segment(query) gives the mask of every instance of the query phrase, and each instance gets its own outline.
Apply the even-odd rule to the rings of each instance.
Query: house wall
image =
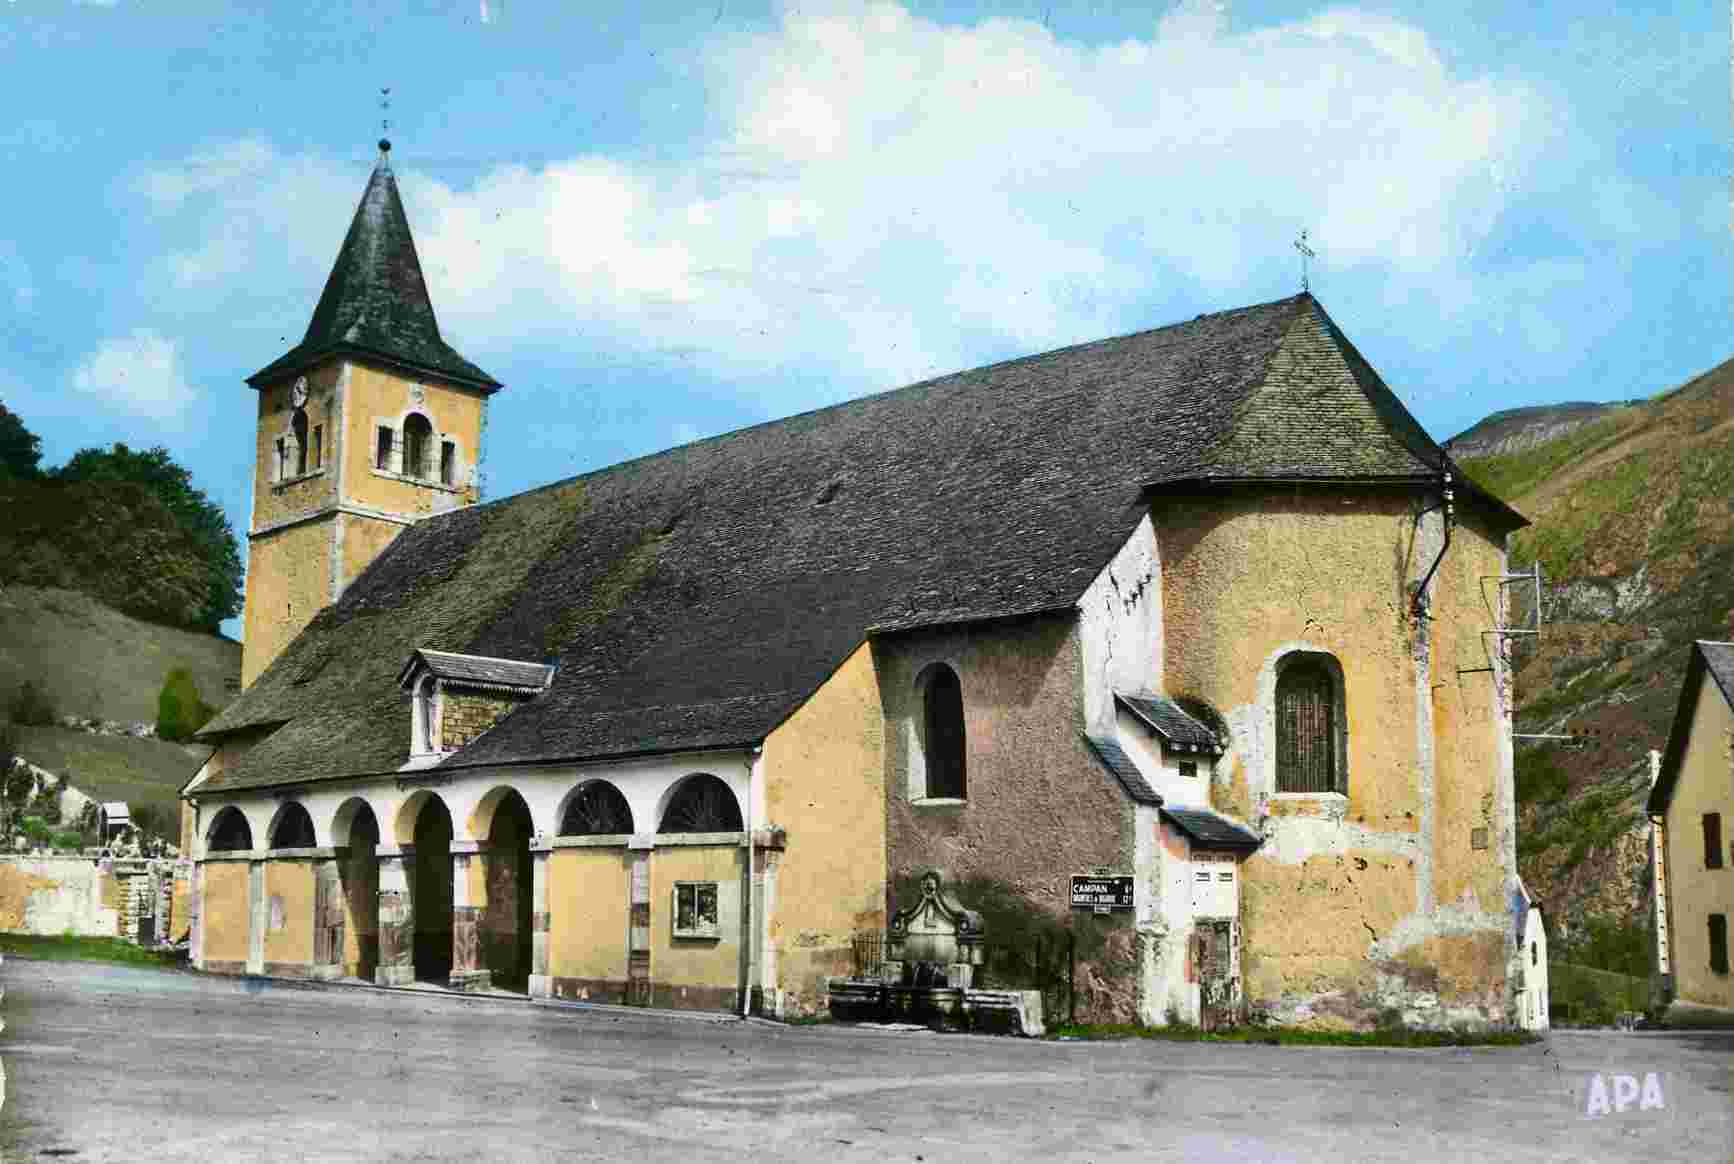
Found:
[[[734,1009],[738,1006],[741,965],[742,896],[745,850],[739,844],[658,846],[650,861],[651,955],[652,1005],[677,1008]],[[718,938],[675,938],[673,934],[675,884],[681,881],[716,882],[718,894]]]
[[[1361,1026],[1396,1017],[1412,1025],[1509,1024],[1516,1019],[1511,985],[1520,934],[1504,661],[1488,631],[1501,593],[1494,579],[1504,571],[1503,538],[1463,510],[1431,587],[1430,619],[1419,622],[1410,613],[1410,595],[1443,544],[1442,518],[1411,491],[1283,487],[1167,498],[1152,509],[1164,570],[1166,692],[1201,698],[1227,716],[1232,746],[1213,768],[1214,805],[1264,833],[1267,842],[1242,868],[1242,963],[1250,1008],[1277,1021]],[[1347,795],[1277,793],[1275,786],[1275,685],[1278,660],[1295,650],[1329,653],[1343,668]]]
[[[248,960],[252,912],[249,894],[249,860],[206,860],[199,866],[199,875],[202,881],[201,922],[203,929],[203,947],[200,968],[216,972],[242,973]]]
[[[1700,684],[1686,746],[1666,814],[1667,876],[1669,931],[1676,1003],[1682,1007],[1712,1007],[1734,1012],[1734,975],[1711,972],[1708,915],[1720,912],[1734,921],[1734,715],[1712,676],[1706,675]],[[1722,869],[1706,868],[1702,815],[1711,812],[1722,813]]]
[[[1015,908],[1036,924],[1076,926],[1078,943],[1079,1018],[1128,1021],[1137,1013],[1136,922],[1131,914],[1073,915],[1069,902],[1071,875],[1098,872],[1133,874],[1137,858],[1132,806],[1116,780],[1083,743],[1085,657],[1073,614],[903,634],[874,640],[873,653],[887,725],[886,779],[888,865],[894,897],[897,879],[911,882],[928,869],[939,869],[965,907]],[[961,683],[966,733],[967,799],[961,804],[922,804],[910,794],[910,758],[922,709],[915,679],[932,662],[945,662],[955,670]],[[995,916],[983,913],[991,943]],[[1002,915],[1002,929],[1014,920]]]
[[[760,979],[782,996],[768,1004],[774,1012],[782,1004],[804,1015],[824,1009],[826,977],[850,973],[853,934],[882,929],[885,923],[886,882],[885,727],[873,650],[863,643],[795,713],[768,736],[763,747],[763,821],[784,831],[787,847],[776,857],[761,856],[760,885],[771,875],[774,891],[766,919],[766,977]]]

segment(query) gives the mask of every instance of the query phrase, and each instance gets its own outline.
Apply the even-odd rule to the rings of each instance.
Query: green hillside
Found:
[[[1557,920],[1593,913],[1628,916],[1643,899],[1647,830],[1641,806],[1648,787],[1648,751],[1665,745],[1689,644],[1695,638],[1734,639],[1734,360],[1653,399],[1613,409],[1576,428],[1522,450],[1459,461],[1466,473],[1513,504],[1534,523],[1512,538],[1512,563],[1520,569],[1539,561],[1546,579],[1540,639],[1517,643],[1517,732],[1570,734],[1579,738],[1573,746],[1520,743],[1517,756],[1520,811],[1520,866]]]

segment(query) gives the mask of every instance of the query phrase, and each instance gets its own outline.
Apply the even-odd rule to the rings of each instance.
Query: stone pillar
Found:
[[[262,975],[264,971],[264,942],[269,923],[269,907],[264,890],[265,861],[257,855],[249,862],[248,879],[248,906],[249,924],[248,947],[245,972],[252,975]]]
[[[550,970],[549,934],[550,922],[548,871],[552,846],[549,837],[537,836],[532,838],[531,849],[532,898],[531,903],[531,963],[528,987],[530,997],[552,997],[552,980]]]
[[[196,859],[191,867],[188,908],[189,942],[189,960],[194,969],[205,970],[204,931],[202,921],[205,885],[205,861]]]
[[[378,864],[378,918],[379,958],[375,973],[376,984],[383,986],[406,986],[414,981],[415,922],[412,889],[415,861],[413,844],[391,847],[380,845],[375,854]]]
[[[450,842],[452,879],[452,967],[448,983],[451,989],[463,991],[485,991],[491,988],[491,971],[483,965],[480,934],[483,906],[471,889],[472,865],[484,871],[488,846],[479,842],[454,840]]]

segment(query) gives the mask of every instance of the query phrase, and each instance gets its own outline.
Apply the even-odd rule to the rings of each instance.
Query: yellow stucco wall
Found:
[[[244,861],[205,862],[201,867],[205,881],[202,905],[203,958],[207,962],[245,963],[248,955],[249,927],[248,891],[249,863]]]
[[[288,527],[249,540],[245,593],[242,683],[248,686],[330,600],[330,577],[332,530],[330,517]]]
[[[398,373],[353,363],[345,392],[346,429],[350,439],[345,441],[343,475],[346,497],[355,504],[394,513],[418,516],[453,508],[475,499],[469,484],[480,439],[484,400],[480,393],[432,381],[417,381]],[[432,476],[437,482],[439,441],[452,440],[457,447],[455,488],[447,489],[424,481],[409,482],[398,475],[377,473],[374,464],[377,425],[390,425],[400,432],[404,415],[414,409],[427,417],[433,427]]]
[[[745,850],[736,845],[662,847],[655,851],[650,862],[652,934],[651,977],[658,987],[700,986],[734,988],[740,983],[740,894]],[[719,885],[719,939],[677,939],[673,937],[674,888],[677,881],[715,881]]]
[[[365,569],[407,526],[397,522],[346,513],[337,518],[341,525],[340,573],[337,586],[340,591],[353,582]]]
[[[336,411],[336,387],[343,365],[334,361],[305,373],[309,395],[303,407],[308,417],[309,444],[315,425],[323,428],[323,471],[314,470],[310,458],[307,476],[279,481],[276,476],[276,440],[290,435],[293,410],[291,392],[293,377],[262,388],[257,393],[254,506],[252,528],[260,528],[326,507],[335,498],[336,476],[332,460],[333,442],[339,426]],[[288,472],[293,476],[295,467],[292,456]]]
[[[624,980],[627,975],[629,880],[625,848],[564,848],[554,850],[547,859],[549,926],[548,942],[549,974],[557,978]]]
[[[1499,1016],[1505,983],[1505,883],[1515,864],[1509,775],[1500,756],[1502,724],[1492,685],[1485,648],[1498,588],[1481,582],[1504,571],[1503,539],[1472,514],[1463,513],[1432,587],[1431,619],[1420,624],[1409,612],[1409,581],[1424,575],[1437,544],[1414,544],[1416,494],[1369,490],[1270,490],[1177,499],[1152,510],[1163,563],[1167,692],[1200,697],[1240,724],[1238,746],[1218,768],[1216,806],[1252,823],[1282,817],[1305,855],[1271,842],[1247,861],[1242,882],[1243,970],[1249,1000],[1343,992],[1353,1000],[1391,982]],[[1273,658],[1298,644],[1331,654],[1343,668],[1347,797],[1274,795]],[[1472,848],[1473,829],[1486,827],[1486,848]],[[1244,746],[1256,726],[1260,746]],[[1460,920],[1443,924],[1440,907]]]
[[[267,909],[267,926],[264,938],[264,959],[267,964],[311,964],[314,954],[313,928],[315,896],[313,864],[306,860],[272,860],[265,863],[264,889]]]
[[[1689,735],[1666,816],[1667,868],[1671,957],[1676,998],[1686,1003],[1734,1009],[1734,974],[1714,974],[1710,969],[1708,915],[1720,912],[1734,921],[1734,822],[1734,716],[1712,676],[1706,675],[1701,683]],[[1722,869],[1706,868],[1702,816],[1719,811],[1722,822]]]
[[[849,973],[850,937],[858,930],[877,930],[884,926],[886,850],[884,784],[884,724],[871,649],[863,643],[797,712],[768,736],[763,753],[766,820],[785,829],[788,845],[777,866],[774,904],[769,921],[769,941],[777,956],[778,987],[815,1006],[826,975]]]

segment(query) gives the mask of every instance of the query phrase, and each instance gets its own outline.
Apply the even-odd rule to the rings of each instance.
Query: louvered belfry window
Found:
[[[1335,678],[1325,663],[1309,660],[1292,663],[1280,673],[1277,685],[1277,792],[1342,792],[1339,776],[1337,736],[1338,711]]]

